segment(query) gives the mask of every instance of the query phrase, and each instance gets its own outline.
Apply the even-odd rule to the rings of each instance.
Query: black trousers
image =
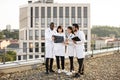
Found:
[[[73,56],[69,56],[70,64],[70,71],[71,73],[73,69],[74,71],[73,59],[74,57]]]
[[[46,66],[46,71],[47,73],[49,69],[51,72],[52,68],[54,59],[52,58],[46,58],[46,63],[45,68]],[[50,66],[49,64],[50,62]]]
[[[60,60],[61,58],[61,63],[62,69],[64,69],[65,59],[65,57],[63,56],[56,56],[56,60],[57,68],[60,69]]]
[[[78,73],[83,73],[84,71],[84,63],[83,65],[84,58],[80,58],[82,59],[78,59],[79,69],[78,68]]]

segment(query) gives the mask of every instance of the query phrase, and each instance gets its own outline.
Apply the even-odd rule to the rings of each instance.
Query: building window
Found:
[[[57,7],[53,7],[53,21],[55,26],[57,26]]]
[[[31,10],[30,14],[31,12],[30,16],[31,14],[31,20],[30,22],[31,26],[32,29],[33,25],[33,8],[32,6],[30,12]]]
[[[65,27],[68,27],[69,25],[69,7],[66,7],[65,10]]]
[[[63,7],[59,7],[59,25],[63,25]]]
[[[47,7],[47,27],[49,27],[51,20],[51,7]]]
[[[39,40],[39,30],[35,30],[35,40]]]
[[[26,38],[27,41],[27,29],[26,32],[25,31],[26,34],[25,36]]]
[[[29,52],[33,52],[33,43],[31,41],[29,44]]]
[[[39,55],[35,55],[36,60],[38,57],[39,59]]]
[[[45,40],[45,30],[41,30],[41,40]]]
[[[84,16],[83,14],[84,18],[84,27],[87,27],[88,25],[88,8],[86,7],[84,7]]]
[[[29,59],[33,59],[33,55],[29,55]]]
[[[77,13],[78,19],[77,17],[77,22],[80,28],[81,26],[82,21],[81,16],[81,7],[78,7],[77,9]]]
[[[35,52],[39,52],[39,43],[37,41],[35,44]]]
[[[18,56],[18,60],[21,60],[21,56]]]
[[[27,53],[27,43],[25,41],[23,44],[23,53]]]
[[[88,39],[88,30],[84,30],[85,38],[87,41]]]
[[[27,55],[23,55],[23,60],[27,60]]]
[[[33,30],[29,30],[29,40],[33,40]]]
[[[45,51],[45,43],[41,43],[41,52],[44,53]]]
[[[39,7],[35,7],[35,27],[38,28],[39,26]]]
[[[41,27],[44,28],[45,28],[45,7],[41,7]]]
[[[71,10],[71,17],[72,21],[71,19],[72,23],[71,21],[72,24],[75,23],[75,7],[72,7]]]
[[[53,7],[53,18],[57,18],[57,7]]]

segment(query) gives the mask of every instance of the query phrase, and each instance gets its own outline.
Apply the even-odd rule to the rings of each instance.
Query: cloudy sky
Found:
[[[72,2],[77,3],[90,3],[91,5],[91,24],[94,25],[103,25],[118,26],[120,27],[120,8],[119,10],[120,6],[120,0],[54,0],[56,4],[57,3],[74,3]],[[18,29],[19,27],[19,6],[24,4],[28,4],[27,3],[28,0],[0,0],[1,1],[0,4],[0,29],[5,29],[7,24],[9,24],[13,27],[11,28]]]

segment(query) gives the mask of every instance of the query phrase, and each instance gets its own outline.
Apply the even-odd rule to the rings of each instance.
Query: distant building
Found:
[[[56,27],[60,25],[62,25],[64,28],[66,33],[66,28],[74,23],[78,23],[80,28],[80,29],[84,31],[87,42],[86,43],[86,50],[89,51],[90,51],[91,45],[90,47],[91,40],[90,15],[90,4],[83,4],[75,3],[77,4],[71,3],[72,4],[68,3],[54,3],[54,0],[36,0],[38,1],[29,0],[27,5],[24,5],[20,7],[20,25],[19,34],[20,48],[22,49],[20,53],[17,54],[17,60],[31,60],[39,58],[41,58],[41,55],[44,55],[45,51],[44,49],[45,47],[45,29],[48,28],[51,22],[54,22]]]
[[[11,31],[11,25],[6,25],[6,30]]]

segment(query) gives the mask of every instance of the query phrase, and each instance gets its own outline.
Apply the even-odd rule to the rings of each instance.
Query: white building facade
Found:
[[[28,4],[20,7],[20,26],[19,37],[21,53],[20,51],[17,55],[17,60],[29,60],[38,59],[42,57],[41,55],[44,55],[45,51],[45,29],[48,28],[51,22],[54,22],[56,28],[58,27],[56,26],[62,25],[64,28],[65,29],[69,26],[70,26],[74,23],[78,23],[81,30],[83,30],[86,35],[86,39],[87,41],[86,46],[86,50],[89,51],[90,49],[91,34],[90,21],[90,4],[62,4],[50,2],[49,1],[46,3],[36,2],[33,3],[31,2]],[[54,0],[50,0],[52,1]]]

